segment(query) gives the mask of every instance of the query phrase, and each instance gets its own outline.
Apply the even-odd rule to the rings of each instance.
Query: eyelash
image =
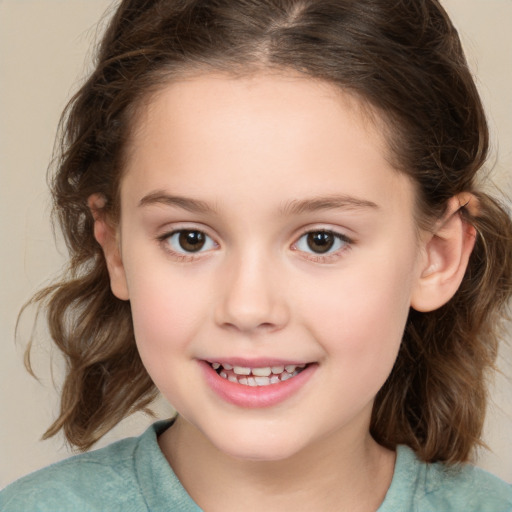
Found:
[[[303,257],[311,261],[318,263],[330,263],[340,258],[343,254],[345,252],[350,249],[353,243],[353,240],[341,233],[328,229],[310,229],[305,231],[291,247],[295,251],[301,251],[304,256]],[[339,243],[343,245],[332,252],[330,248],[324,253],[307,252],[298,248],[298,244],[304,239],[310,235],[319,235],[317,234],[330,235],[335,239],[334,244]]]
[[[206,244],[209,242],[218,248],[218,244],[210,236],[200,229],[186,228],[181,228],[164,234],[158,237],[157,238],[165,251],[178,261],[183,262],[194,261],[203,253],[208,251],[201,250],[202,246],[198,251],[192,251],[186,252],[182,247],[183,252],[171,248],[170,243],[171,238],[177,235],[181,235],[185,233],[192,233],[204,235],[206,239]],[[208,248],[209,251],[211,248]]]
[[[300,252],[303,256],[307,260],[319,263],[329,263],[341,257],[343,253],[350,249],[354,241],[342,233],[327,229],[311,229],[303,232],[299,238],[291,245],[291,250]],[[200,229],[193,229],[184,228],[177,229],[159,236],[157,238],[163,249],[175,259],[181,262],[187,262],[196,260],[200,257],[202,253],[209,252],[213,247],[209,247],[204,251],[202,246],[196,251],[186,251],[182,246],[183,252],[171,248],[169,240],[177,235],[182,235],[187,232],[206,236],[205,244],[213,245],[215,247],[220,247],[210,236]],[[325,253],[320,253],[310,252],[298,248],[299,243],[308,236],[320,234],[334,237],[334,244],[343,244],[334,251],[332,251],[330,246]]]

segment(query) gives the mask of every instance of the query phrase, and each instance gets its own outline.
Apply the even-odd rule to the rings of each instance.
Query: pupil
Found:
[[[179,236],[179,244],[185,251],[190,252],[196,252],[200,250],[204,246],[205,242],[205,237],[204,233],[197,231],[182,231]]]
[[[309,248],[313,251],[317,253],[324,253],[330,250],[333,246],[335,241],[334,237],[332,233],[324,232],[316,232],[312,233],[309,233],[307,237],[307,243]]]

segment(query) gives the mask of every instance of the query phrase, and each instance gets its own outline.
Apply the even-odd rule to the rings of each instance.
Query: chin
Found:
[[[221,439],[209,439],[218,449],[229,456],[237,459],[246,461],[265,462],[282,461],[290,458],[302,451],[305,446],[296,439],[287,435],[268,436],[266,431],[258,436],[251,435],[249,431],[245,433],[241,432],[235,435],[229,435],[225,436]]]

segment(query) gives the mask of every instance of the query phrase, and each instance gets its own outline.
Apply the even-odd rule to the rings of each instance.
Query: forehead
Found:
[[[225,126],[230,117],[239,127],[244,118],[267,115],[270,114],[276,122],[279,114],[285,114],[290,122],[288,128],[293,129],[292,121],[298,119],[312,123],[326,121],[330,118],[336,122],[336,115],[343,111],[344,116],[350,115],[354,121],[360,124],[382,143],[382,149],[388,149],[385,140],[385,120],[372,106],[355,92],[350,92],[323,80],[311,78],[293,71],[249,71],[245,74],[231,74],[219,72],[184,72],[176,79],[150,93],[141,103],[133,118],[131,143],[137,145],[137,138],[144,137],[144,130],[156,121],[163,107],[172,112],[177,120],[182,116],[193,121],[195,117],[202,116],[203,124],[207,123],[211,114],[217,115],[222,112],[222,122]]]
[[[152,96],[136,118],[122,188],[126,189],[125,199],[135,203],[145,193],[171,189],[181,194],[210,200],[214,196],[221,201],[222,191],[253,199],[257,195],[270,199],[272,190],[277,199],[287,200],[313,193],[324,196],[332,193],[357,196],[374,201],[384,185],[402,188],[408,179],[391,166],[383,131],[379,128],[382,120],[356,97],[327,83],[294,75],[259,74],[241,77],[205,73],[168,84]]]

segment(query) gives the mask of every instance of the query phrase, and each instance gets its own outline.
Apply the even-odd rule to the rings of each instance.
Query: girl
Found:
[[[70,443],[85,450],[127,415],[150,404],[158,389],[179,412],[174,420],[155,423],[145,434],[57,464],[18,481],[1,493],[0,510],[204,510],[208,512],[237,510],[408,511],[504,511],[512,509],[512,489],[502,481],[465,463],[480,439],[486,400],[486,377],[496,357],[498,329],[512,290],[512,223],[498,202],[478,189],[477,177],[488,150],[488,133],[482,107],[453,26],[436,0],[193,0],[126,0],[119,5],[100,46],[95,70],[66,110],[61,160],[52,185],[56,210],[71,254],[67,278],[34,297],[46,308],[52,337],[68,362],[59,417],[45,435],[64,431]]]

